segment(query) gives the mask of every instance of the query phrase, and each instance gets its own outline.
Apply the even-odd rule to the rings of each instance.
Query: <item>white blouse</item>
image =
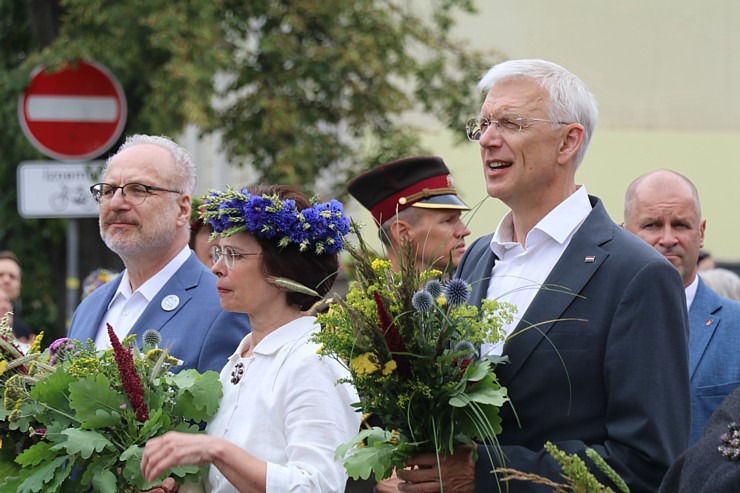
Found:
[[[297,319],[268,334],[252,351],[252,356],[243,359],[240,355],[251,344],[251,334],[246,336],[221,372],[220,378],[224,393],[218,412],[206,428],[207,434],[225,438],[267,463],[266,492],[343,492],[347,478],[341,460],[334,460],[336,448],[358,434],[361,416],[350,404],[360,401],[356,391],[350,384],[337,384],[338,380],[349,376],[348,370],[335,360],[317,355],[319,346],[309,338],[320,329],[314,318],[306,316]],[[215,493],[237,492],[216,467],[211,465],[205,491]]]

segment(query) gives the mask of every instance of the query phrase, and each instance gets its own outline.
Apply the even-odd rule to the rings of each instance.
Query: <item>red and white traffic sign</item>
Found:
[[[54,73],[46,73],[41,66],[34,71],[29,85],[19,100],[19,119],[24,132],[34,147],[49,157],[64,161],[82,161],[100,156],[116,142],[123,131],[126,122],[127,110],[125,95],[119,82],[105,67],[97,63],[80,61]]]

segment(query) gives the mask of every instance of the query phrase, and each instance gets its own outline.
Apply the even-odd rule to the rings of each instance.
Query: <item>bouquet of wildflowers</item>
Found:
[[[479,357],[477,348],[484,343],[495,343],[503,338],[502,323],[511,319],[512,306],[486,299],[480,309],[469,304],[470,287],[462,280],[439,281],[440,272],[435,270],[417,270],[409,246],[405,246],[404,264],[400,272],[393,272],[390,262],[376,258],[358,235],[359,247],[347,246],[355,265],[356,277],[345,299],[336,301],[327,312],[317,315],[323,330],[315,337],[322,346],[321,353],[346,363],[361,400],[357,405],[366,415],[372,415],[382,426],[368,427],[337,451],[351,477],[367,479],[372,473],[379,480],[389,477],[395,467],[403,467],[405,459],[419,452],[454,453],[455,447],[479,440],[489,440],[494,443],[500,428],[499,410],[508,400],[506,389],[499,385],[494,370],[505,358]]]
[[[42,331],[35,339],[27,354],[24,354],[16,340],[9,322],[11,314],[6,314],[0,321],[0,390],[5,389],[5,382],[16,375],[20,378],[32,378],[37,374],[45,374],[51,367],[37,361],[44,335]],[[7,419],[13,410],[6,410],[4,406],[0,406],[0,478],[13,474],[19,467],[14,461],[15,457],[25,448],[36,440],[35,433],[20,429]]]
[[[53,342],[45,352],[26,355],[16,351],[0,363],[0,368],[7,361],[0,379],[4,397],[2,418],[9,429],[33,435],[37,441],[18,454],[15,460],[21,467],[17,476],[5,478],[0,490],[23,493],[81,491],[107,492],[112,493],[141,491],[158,483],[146,483],[139,466],[147,439],[173,430],[196,433],[200,431],[199,423],[206,421],[215,414],[222,392],[217,372],[210,371],[200,374],[195,370],[170,371],[179,362],[158,346],[160,338],[156,331],[147,331],[141,351],[133,345],[133,335],[120,342],[112,328],[107,326],[112,348],[107,350],[96,350],[91,340],[85,343],[64,338]],[[206,472],[205,468],[187,466],[172,469],[167,475],[194,480]]]

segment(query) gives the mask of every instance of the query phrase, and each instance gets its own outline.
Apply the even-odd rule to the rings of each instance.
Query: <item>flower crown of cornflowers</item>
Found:
[[[293,244],[297,245],[300,251],[312,251],[317,255],[335,253],[343,249],[344,236],[348,234],[350,229],[350,220],[344,213],[343,205],[337,200],[321,203],[311,199],[312,206],[299,211],[293,199],[282,200],[276,195],[252,195],[244,188],[241,192],[229,186],[225,191],[211,190],[203,200],[200,216],[214,228],[213,238],[230,236],[243,230],[265,239],[277,239],[278,247],[283,247]]]

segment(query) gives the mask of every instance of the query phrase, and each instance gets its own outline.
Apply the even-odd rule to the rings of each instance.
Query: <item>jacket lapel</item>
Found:
[[[722,305],[720,297],[710,289],[706,285],[699,277],[699,282],[696,294],[689,311],[689,372],[691,380],[713,335],[721,320],[720,311]]]
[[[515,375],[529,357],[535,348],[563,315],[568,306],[579,296],[583,288],[608,257],[608,252],[599,246],[611,240],[614,224],[607,214],[601,202],[594,197],[590,197],[593,209],[573,237],[570,243],[538,292],[513,333],[505,345],[503,353],[509,355],[510,361],[504,370],[511,378]],[[527,331],[527,337],[517,336]]]
[[[138,345],[142,345],[142,337],[144,332],[149,329],[161,330],[163,326],[185,306],[192,299],[188,290],[197,286],[200,275],[199,268],[200,260],[191,252],[190,257],[166,283],[149,303],[144,311],[128,334],[136,333]]]
[[[101,292],[102,298],[91,307],[93,311],[78,320],[78,325],[80,325],[80,330],[75,335],[76,339],[84,342],[90,339],[95,340],[98,330],[100,324],[103,320],[113,297],[117,290],[123,276],[120,274],[112,280],[97,289]]]

